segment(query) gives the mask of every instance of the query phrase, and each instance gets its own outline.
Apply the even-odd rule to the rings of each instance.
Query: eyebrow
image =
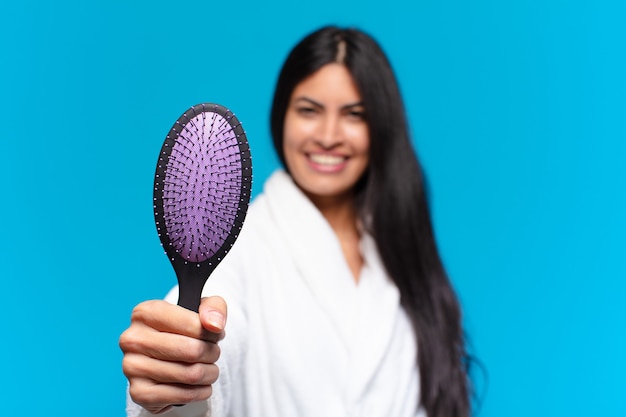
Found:
[[[320,108],[324,108],[324,105],[310,98],[305,96],[301,96],[294,99],[294,103],[296,103],[300,101],[304,101],[309,103],[315,106]],[[363,107],[364,105],[362,101],[358,101],[360,102],[350,103],[342,106],[341,110],[348,109],[355,107]]]

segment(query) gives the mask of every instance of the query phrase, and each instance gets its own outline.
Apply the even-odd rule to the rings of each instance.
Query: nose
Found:
[[[333,148],[342,142],[343,138],[340,118],[336,115],[328,114],[321,119],[317,137],[317,140],[320,145],[326,149]]]

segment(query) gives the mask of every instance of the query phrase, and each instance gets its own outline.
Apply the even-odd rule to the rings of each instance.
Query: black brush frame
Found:
[[[201,103],[190,108],[178,118],[167,135],[162,146],[157,163],[154,181],[154,190],[153,194],[155,225],[163,247],[173,267],[179,282],[179,296],[178,305],[197,312],[203,287],[207,279],[221,261],[227,254],[239,235],[246,215],[251,195],[252,179],[252,164],[249,144],[245,133],[241,124],[235,115],[226,107],[213,103]],[[232,128],[238,142],[241,165],[241,193],[236,215],[230,231],[224,242],[214,255],[204,261],[198,262],[188,261],[178,254],[169,238],[166,227],[164,205],[164,180],[166,176],[168,162],[175,144],[186,125],[194,118],[203,113],[216,113],[224,118]],[[183,283],[186,288],[182,289]]]

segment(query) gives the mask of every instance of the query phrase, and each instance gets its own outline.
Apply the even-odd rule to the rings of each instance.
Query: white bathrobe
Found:
[[[225,340],[221,341],[220,376],[213,388],[213,395],[210,400],[172,409],[166,416],[257,417],[424,417],[424,409],[417,410],[419,378],[416,362],[416,342],[408,318],[400,306],[398,290],[386,274],[372,238],[364,234],[360,243],[364,263],[357,285],[345,260],[338,240],[322,215],[283,171],[277,171],[265,184],[264,191],[251,205],[241,234],[235,245],[207,282],[202,295],[221,295],[229,306]],[[128,416],[151,416],[129,399],[127,408]],[[176,287],[166,298],[174,304],[178,298]]]

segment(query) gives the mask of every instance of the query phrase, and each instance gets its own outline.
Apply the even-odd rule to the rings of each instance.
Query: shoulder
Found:
[[[254,198],[249,207],[243,226],[241,234],[241,239],[249,239],[249,236],[261,235],[273,231],[280,215],[275,208],[278,207],[293,204],[294,200],[294,189],[297,190],[290,176],[282,170],[277,170],[264,182],[262,192]]]
[[[263,191],[254,198],[249,207],[240,233],[234,244],[230,254],[226,258],[237,258],[237,264],[242,262],[239,258],[250,260],[260,253],[267,252],[273,246],[281,242],[278,225],[281,216],[274,207],[289,204],[288,198],[284,196],[285,190],[294,186],[290,176],[281,170],[277,170],[263,183]]]
[[[285,243],[280,234],[276,219],[276,215],[272,210],[272,193],[267,191],[268,182],[272,182],[277,174],[273,174],[264,185],[264,191],[255,197],[249,207],[240,232],[232,247],[214,271],[207,283],[207,287],[211,292],[227,294],[232,293],[242,294],[250,290],[263,280],[264,275],[275,269],[276,263],[284,261]]]

